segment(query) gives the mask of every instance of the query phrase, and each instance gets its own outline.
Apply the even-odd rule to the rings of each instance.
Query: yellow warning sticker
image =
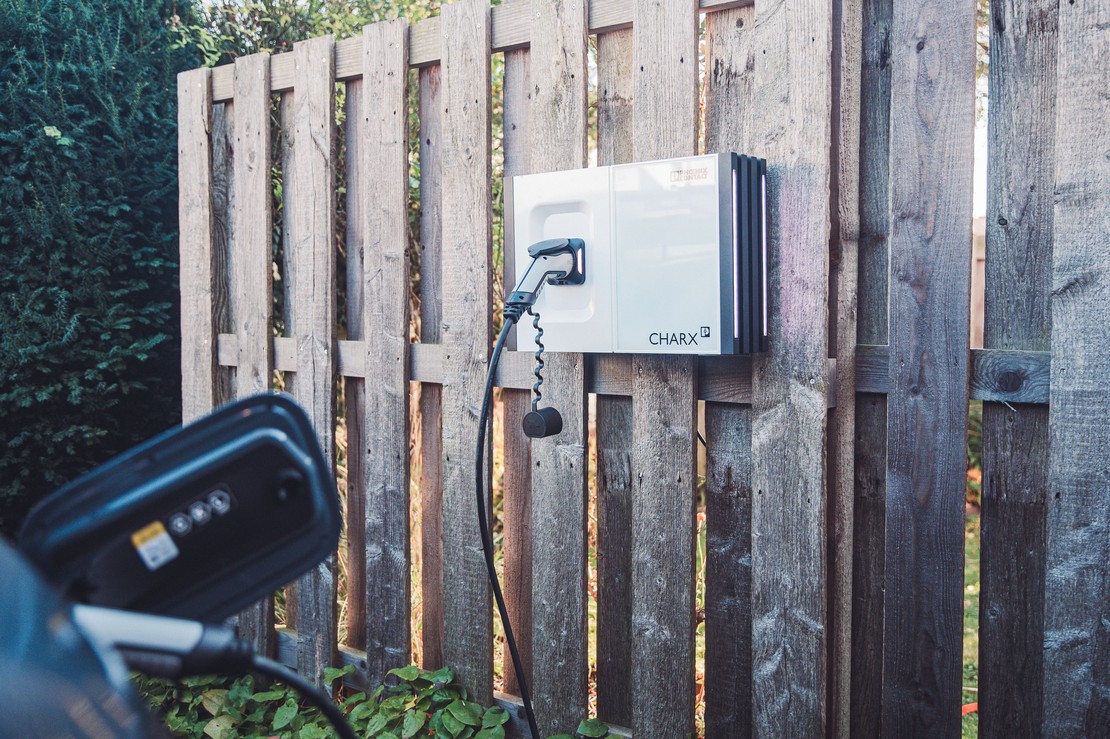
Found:
[[[132,544],[148,570],[154,571],[179,556],[179,550],[162,523],[156,520],[131,535]]]
[[[161,534],[165,534],[166,530],[161,521],[155,521],[132,534],[131,538],[133,545],[137,548]]]

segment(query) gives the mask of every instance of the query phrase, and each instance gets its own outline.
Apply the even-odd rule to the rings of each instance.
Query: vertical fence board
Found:
[[[490,349],[491,278],[490,123],[490,10],[483,0],[464,0],[442,7],[441,27],[444,37],[442,66],[443,148],[442,247],[443,323],[442,343],[444,347],[442,425],[444,507],[443,512],[444,569],[445,659],[455,668],[473,700],[488,704],[492,701],[492,627],[490,594],[477,522],[475,452],[479,410]],[[480,474],[486,479],[486,512],[493,506],[489,490],[490,449],[487,436],[486,463]]]
[[[527,676],[532,677],[532,541],[533,537],[530,440],[521,432],[524,415],[530,410],[530,391],[502,388],[504,468],[503,474],[504,594],[523,668]],[[530,172],[530,50],[507,51],[504,56],[503,118],[504,173],[506,178]],[[511,283],[516,272],[511,236],[505,233],[503,256],[506,293],[513,288]],[[504,652],[503,667],[505,693],[519,695],[519,684],[507,647]],[[514,331],[506,340],[506,350],[517,349]]]
[[[216,337],[217,331],[214,301],[216,291],[215,248],[212,197],[212,155],[209,136],[212,119],[211,69],[194,69],[178,75],[178,150],[181,316],[182,376],[182,416],[185,423],[207,414],[215,407],[216,371]]]
[[[441,409],[442,385],[423,383],[420,394],[420,449],[422,629],[423,665],[426,669],[437,669],[444,665],[443,556],[443,507]],[[438,344],[441,336],[442,313],[441,242],[442,154],[440,66],[436,65],[419,70],[420,180],[420,233],[421,237],[420,284],[420,338],[422,343]]]
[[[597,395],[595,417],[598,468],[597,495],[598,522],[597,555],[597,711],[602,720],[624,726],[632,725],[631,688],[631,491],[632,399],[627,397]],[[630,28],[599,35],[597,39],[597,68],[598,110],[597,115],[598,165],[608,165],[632,161],[632,113],[633,91],[632,59],[633,37]]]
[[[751,407],[707,402],[705,409],[707,442],[706,505],[707,530],[706,581],[705,729],[707,737],[748,737],[752,734],[751,507]],[[752,99],[755,66],[754,9],[747,7],[710,14],[706,19],[706,151],[760,154],[750,147],[755,115]]]
[[[1046,351],[1050,348],[1048,300],[1051,286],[1051,248],[1053,212],[1057,27],[1057,1],[1027,2],[996,0],[991,6],[988,204],[986,223],[986,278],[984,302],[984,346],[994,349]],[[989,737],[1036,736],[1040,731],[1043,715],[1044,540],[1048,458],[1048,408],[1040,406],[983,402],[983,418],[979,696],[980,736]]]
[[[238,357],[235,375],[235,395],[240,398],[268,390],[271,386],[273,369],[271,327],[272,262],[271,249],[272,233],[270,143],[270,55],[261,53],[238,58],[235,63],[234,102],[235,108],[233,185],[235,194],[232,252],[233,311],[238,344]],[[244,611],[239,618],[240,634],[253,643],[260,654],[273,655],[276,644],[272,596]]]
[[[559,409],[564,422],[560,435],[532,441],[532,526],[533,636],[535,712],[542,734],[573,732],[586,712],[588,667],[586,586],[587,462],[587,404],[584,356],[572,353],[556,353],[545,357],[543,405]],[[530,68],[531,112],[529,127],[532,171],[538,173],[587,166],[588,62],[586,0],[564,0],[532,5],[532,36]],[[506,429],[506,434],[521,434],[519,427]]]
[[[295,193],[297,187],[295,157],[293,149],[296,136],[296,126],[294,96],[292,90],[279,95],[277,104],[278,142],[277,158],[274,169],[280,171],[282,183],[280,207],[281,223],[281,270],[278,274],[281,292],[281,310],[273,315],[275,334],[291,338],[296,324],[296,306],[294,298],[297,265],[295,257],[298,251],[293,244],[295,210],[304,209],[292,204],[299,199]],[[293,631],[299,639],[294,646],[299,650],[300,645],[299,636],[296,632],[299,606],[299,584],[296,580],[283,589],[285,599],[284,627]],[[296,367],[282,374],[282,383],[286,392],[296,396]],[[297,654],[297,662],[299,671],[301,655]],[[310,669],[305,673],[311,676],[316,670]],[[310,642],[305,648],[311,650]],[[304,655],[310,660],[309,652]],[[275,356],[275,366],[279,363]]]
[[[366,139],[361,148],[365,186],[375,195],[364,205],[363,298],[363,329],[367,382],[363,390],[366,404],[362,432],[366,451],[365,480],[367,663],[371,682],[384,680],[388,670],[408,665],[410,650],[409,463],[409,387],[408,120],[407,24],[403,19],[366,25],[363,35],[364,67],[362,97]]]
[[[883,733],[894,736],[957,735],[960,729],[965,469],[967,398],[975,52],[975,4],[935,0],[917,5],[895,3],[893,12],[890,159],[890,363],[889,368],[884,658]]]
[[[1045,596],[1044,735],[1105,735],[1110,722],[1110,581],[1110,447],[1110,396],[1104,383],[1110,374],[1110,334],[1103,319],[1110,300],[1110,130],[1106,124],[1107,84],[1110,75],[1110,3],[1060,3],[1057,115],[1055,151],[1056,169],[1052,293],[1049,483]]]
[[[777,0],[756,0],[756,131],[752,140],[752,152],[768,158],[767,192],[770,312],[770,351],[753,362],[752,487],[753,713],[756,734],[774,736],[816,736],[825,732],[826,678],[826,590],[825,459],[828,256],[830,230],[831,68],[831,7],[816,0],[787,8]]]
[[[851,698],[853,539],[855,456],[855,354],[857,335],[858,265],[859,237],[860,74],[862,57],[862,0],[840,0],[833,4],[833,122],[834,167],[832,171],[833,217],[830,249],[833,256],[830,288],[835,291],[835,350],[837,381],[835,390],[836,408],[829,415],[829,531],[830,541],[829,592],[829,725],[831,735],[846,739],[850,736]]]
[[[879,394],[859,394],[855,397],[852,615],[851,700],[850,733],[854,736],[878,736],[881,722],[883,600],[885,529],[887,397]],[[857,317],[857,339],[860,344],[888,344],[888,258],[889,204],[890,37],[893,0],[864,0],[862,7],[862,61],[860,75],[859,204],[860,229],[858,251]]]
[[[293,162],[285,170],[285,209],[289,216],[290,231],[287,242],[293,253],[287,256],[294,267],[292,277],[292,334],[296,342],[297,369],[293,377],[293,395],[309,414],[325,455],[333,465],[336,390],[335,321],[336,317],[335,186],[334,54],[331,36],[295,43]],[[297,651],[299,672],[320,683],[324,669],[335,662],[337,651],[336,560],[332,554],[297,581]]]
[[[683,356],[637,356],[633,358],[632,491],[631,522],[632,539],[632,715],[635,735],[680,736],[693,730],[694,686],[694,557],[696,461],[696,375],[694,359]],[[697,149],[698,97],[698,20],[686,1],[637,0],[633,5],[633,85],[636,107],[633,119],[633,151],[636,159],[647,160],[694,154]]]
[[[347,439],[347,480],[346,503],[347,557],[346,644],[362,651],[366,648],[366,610],[363,605],[366,599],[365,494],[365,469],[367,453],[364,442],[363,418],[365,405],[364,379],[347,377],[344,381],[345,416]],[[345,142],[346,224],[345,244],[346,248],[346,327],[348,340],[363,340],[362,326],[365,300],[363,294],[363,255],[366,197],[365,178],[361,171],[362,147],[366,139],[362,100],[363,82],[359,79],[346,82],[344,138]]]
[[[713,403],[706,403],[707,466],[706,479],[707,491],[705,709],[705,737],[750,737],[752,733],[751,610],[751,409]]]
[[[234,329],[231,314],[231,272],[232,213],[234,206],[234,191],[232,174],[234,163],[234,106],[229,103],[213,104],[211,133],[212,185],[213,267],[214,292],[213,297],[214,327],[218,333],[233,333]],[[215,406],[228,402],[233,397],[233,368],[219,366],[215,374]]]

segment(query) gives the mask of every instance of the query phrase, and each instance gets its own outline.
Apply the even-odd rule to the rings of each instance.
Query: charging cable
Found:
[[[506,642],[517,678],[530,731],[534,739],[539,739],[540,735],[535,718],[529,688],[529,677],[524,671],[494,564],[492,535],[486,506],[484,483],[484,464],[486,429],[490,411],[495,373],[509,332],[526,310],[534,315],[537,330],[539,318],[531,309],[545,284],[582,284],[585,279],[584,242],[579,239],[551,239],[534,244],[527,249],[532,261],[514,289],[506,298],[502,328],[497,338],[489,364],[484,390],[477,437],[475,477],[479,528],[488,576],[505,634]],[[562,429],[562,419],[555,408],[538,408],[538,396],[524,420],[525,433],[533,439],[557,434]],[[536,357],[542,369],[542,343]]]

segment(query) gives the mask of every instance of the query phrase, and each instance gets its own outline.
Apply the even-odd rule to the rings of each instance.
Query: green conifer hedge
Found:
[[[0,0],[0,529],[11,535],[28,506],[61,484],[132,445],[180,421],[176,260],[176,72],[200,63],[199,55],[181,40],[189,0]]]

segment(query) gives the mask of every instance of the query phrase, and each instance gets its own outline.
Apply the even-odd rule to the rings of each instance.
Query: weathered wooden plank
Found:
[[[444,564],[445,660],[454,667],[472,699],[487,705],[492,698],[492,634],[491,601],[477,521],[475,453],[474,444],[490,346],[491,276],[490,112],[489,9],[484,0],[463,0],[443,7],[444,52],[441,71],[443,119],[442,262],[444,371],[442,401],[443,478],[444,497],[443,524],[444,550],[453,554]],[[488,483],[491,454],[487,446],[485,467],[480,472]],[[488,484],[486,488],[487,514],[492,502]]]
[[[850,726],[852,736],[879,736],[881,722],[882,674],[882,635],[884,612],[883,587],[885,538],[884,533],[886,482],[886,451],[887,401],[884,395],[859,393],[856,399],[854,474],[854,509],[852,611],[851,705]]]
[[[504,593],[524,673],[532,678],[532,535],[531,444],[521,431],[524,416],[530,409],[530,391],[505,388],[502,393],[504,462],[503,483],[503,539]],[[503,133],[504,173],[506,178],[527,173],[530,167],[530,145],[529,126],[531,91],[529,50],[506,52],[504,60],[503,99]],[[507,647],[504,653],[503,668],[505,692],[519,695],[519,683]],[[516,273],[511,234],[507,234],[504,242],[503,257],[505,280],[510,282]],[[516,331],[507,338],[506,349],[516,349]]]
[[[835,410],[829,413],[829,534],[831,538],[829,572],[829,735],[847,739],[851,734],[852,602],[855,465],[855,365],[857,334],[858,272],[860,226],[859,209],[860,171],[860,82],[862,59],[862,0],[841,0],[833,4],[833,108],[832,131],[834,150],[831,184],[836,212],[832,221],[830,290],[835,294],[835,303],[830,296],[830,335],[836,343],[830,348],[836,359]]]
[[[533,682],[533,699],[538,727],[543,735],[573,732],[587,711],[588,676],[586,580],[587,464],[587,406],[584,356],[573,353],[553,353],[545,357],[543,405],[558,409],[564,422],[561,434],[532,441],[532,510],[533,654],[536,665],[542,665],[542,678]],[[587,167],[588,99],[587,3],[583,0],[560,0],[532,5],[533,38],[530,50],[530,172],[543,172]],[[519,427],[506,429],[506,434],[521,434]]]
[[[758,111],[750,148],[768,159],[767,191],[769,227],[770,351],[753,362],[752,488],[753,716],[756,735],[811,736],[825,734],[827,675],[825,458],[827,325],[828,307],[828,247],[830,235],[831,65],[831,6],[816,0],[787,7],[776,0],[756,0],[756,50],[754,105]]]
[[[632,724],[631,673],[632,577],[631,565],[632,447],[632,399],[628,397],[597,397],[595,415],[598,452],[598,535],[597,564],[598,570],[597,673],[598,715],[602,720]]]
[[[444,665],[443,647],[444,633],[443,590],[443,519],[441,408],[441,386],[424,382],[420,394],[420,445],[422,629],[423,664],[426,669],[437,669]],[[423,344],[434,345],[440,341],[442,319],[441,238],[442,133],[441,84],[439,65],[420,69],[418,110],[420,122],[420,223],[421,245],[420,276],[420,339]]]
[[[1055,198],[1052,269],[1051,344],[1054,365],[1050,394],[1044,661],[1044,735],[1104,735],[1110,725],[1110,591],[1110,491],[1110,395],[1102,384],[1110,372],[1110,336],[1103,317],[1110,295],[1110,133],[1106,126],[1107,82],[1110,75],[1110,3],[1060,3],[1057,78],[1061,83],[1056,97]]]
[[[182,419],[185,424],[208,413],[215,407],[216,371],[216,328],[213,300],[216,282],[212,203],[212,155],[209,137],[212,117],[210,69],[195,69],[178,75],[178,138],[181,328]]]
[[[747,737],[752,735],[751,484],[751,407],[707,403],[705,409],[707,448],[706,499],[706,598],[705,727],[707,737]],[[753,8],[743,8],[707,16],[706,151],[750,152],[755,120],[752,96],[755,81],[756,51],[754,32],[755,13]]]
[[[334,245],[335,221],[335,164],[334,59],[332,38],[326,36],[295,44],[295,90],[293,94],[293,127],[292,160],[284,163],[284,209],[288,226],[286,258],[294,268],[286,277],[292,291],[290,325],[296,345],[296,368],[291,385],[292,394],[309,415],[327,459],[335,460],[334,443],[336,388],[336,257]],[[324,669],[335,663],[337,646],[336,559],[331,555],[299,579],[297,584],[296,619],[298,638],[298,668],[301,674],[321,684]]]
[[[402,667],[410,662],[409,449],[409,394],[408,377],[409,323],[408,186],[407,23],[402,19],[364,26],[364,68],[362,98],[366,140],[361,145],[361,171],[367,191],[375,193],[363,209],[363,334],[366,350],[365,410],[362,429],[367,456],[364,471],[365,490],[366,594],[368,671],[374,681],[383,681],[389,669]]]
[[[280,272],[276,272],[281,292],[281,302],[277,304],[273,318],[275,334],[280,331],[285,344],[290,345],[291,362],[296,366],[296,340],[288,335],[293,329],[296,309],[293,292],[297,265],[294,256],[296,250],[292,244],[292,233],[293,207],[280,207],[281,222],[280,231],[282,239]],[[290,188],[295,189],[294,176],[295,107],[293,92],[286,92],[277,96],[276,117],[278,123],[275,171],[279,172],[282,179],[282,200],[295,198]],[[283,627],[296,630],[298,611],[298,584],[295,580],[283,589],[285,600]],[[273,355],[274,369],[282,373],[281,384],[288,393],[295,392],[295,371],[281,371],[278,366],[278,344],[275,337]]]
[[[214,328],[221,333],[234,331],[231,315],[230,297],[231,285],[230,269],[231,257],[232,212],[234,203],[234,191],[232,174],[234,163],[234,106],[229,103],[213,104],[210,141],[212,163],[213,287],[212,295]],[[215,372],[215,390],[214,401],[217,406],[231,400],[233,392],[233,369],[220,365]],[[221,340],[217,334],[216,343],[217,363],[220,355]]]
[[[238,356],[235,374],[235,395],[240,398],[268,390],[272,381],[272,354],[271,323],[272,303],[271,228],[272,221],[271,204],[269,54],[261,53],[238,58],[235,63],[234,192],[232,257],[233,313],[238,341]],[[272,597],[268,597],[239,615],[239,633],[253,643],[259,653],[269,655],[273,653],[275,642],[273,627],[274,618]]]
[[[631,682],[631,635],[632,613],[631,575],[631,495],[632,401],[630,397],[608,396],[598,393],[595,403],[595,424],[597,444],[597,510],[598,526],[597,549],[597,708],[600,719],[628,726],[632,725]],[[597,114],[598,164],[605,165],[633,161],[632,114],[633,110],[632,31],[628,29],[599,35],[597,42]],[[593,357],[601,364],[616,357]],[[587,376],[598,377],[597,364]],[[627,396],[631,391],[631,371],[626,375],[629,381]]]
[[[991,6],[989,151],[983,344],[989,349],[1048,350],[1050,345],[1051,240],[1053,212],[1057,34],[1057,2],[1018,2],[998,0]],[[983,407],[979,696],[980,736],[987,737],[1037,736],[1043,721],[1043,685],[1045,526],[1048,460],[1048,408],[986,402]],[[1027,384],[1028,376],[1006,369],[992,391]],[[973,354],[971,389],[975,398],[986,356]],[[1047,401],[1049,378],[1047,370],[1039,384]]]
[[[857,736],[878,736],[880,731],[882,688],[883,573],[885,546],[886,442],[886,408],[885,387],[890,378],[886,356],[876,371],[884,387],[881,394],[858,394],[855,401],[855,434],[852,617],[852,638],[850,735]],[[857,338],[859,343],[885,345],[888,340],[888,260],[889,206],[890,36],[893,0],[863,0],[860,83],[859,198],[860,229],[858,249]],[[855,373],[856,388],[862,391],[864,384],[864,355],[857,346]]]
[[[696,363],[688,356],[637,356],[633,358],[632,491],[631,519],[632,627],[632,728],[637,735],[680,736],[693,730],[694,676],[694,566],[696,430]],[[633,119],[633,154],[638,160],[647,160],[694,154],[697,150],[698,106],[698,20],[685,1],[634,1],[633,92],[636,107]]]
[[[960,729],[965,469],[967,405],[975,50],[975,6],[933,0],[914,5],[896,3],[893,10],[890,153],[890,317],[891,355],[889,364],[883,699],[883,735],[957,735]]]
[[[367,452],[363,440],[365,353],[362,330],[364,308],[363,283],[363,253],[366,198],[365,178],[361,176],[362,146],[366,139],[362,98],[363,82],[360,78],[346,83],[344,138],[346,145],[345,159],[346,205],[346,292],[345,297],[348,341],[339,341],[337,353],[339,372],[346,377],[344,386],[347,453],[346,529],[347,533],[347,645],[364,651],[366,646],[366,609],[362,606],[366,599],[365,490],[364,481]],[[360,372],[354,377],[344,370],[357,357]]]
[[[707,737],[746,737],[752,735],[751,520],[752,491],[751,484],[751,411],[746,408],[706,403],[707,466],[706,477],[706,580],[705,733]]]
[[[1049,380],[1051,372],[1051,354],[1046,351],[1020,351],[988,348],[970,350],[970,395],[972,399],[1011,403],[1044,404],[1049,403]],[[889,347],[884,345],[858,344],[857,349],[856,376],[856,391],[862,393],[887,393],[889,386]]]

